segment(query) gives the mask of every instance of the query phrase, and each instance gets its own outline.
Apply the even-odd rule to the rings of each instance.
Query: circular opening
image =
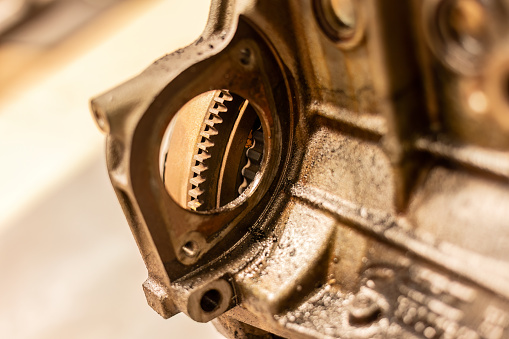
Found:
[[[189,241],[183,245],[182,248],[183,253],[188,257],[192,258],[197,256],[199,251],[198,245],[193,241]]]
[[[240,50],[240,62],[244,65],[249,65],[251,61],[251,50],[246,48],[244,48]]]
[[[328,2],[332,8],[332,11],[338,21],[338,23],[341,27],[350,28],[354,28],[356,19],[355,17],[354,6],[352,0],[330,0]]]
[[[353,0],[314,0],[314,7],[315,11],[319,23],[321,27],[330,38],[336,41],[347,40],[354,36],[357,21],[354,4]]]
[[[200,301],[200,306],[203,311],[207,313],[213,312],[214,311],[218,309],[220,304],[222,300],[222,296],[220,292],[219,291],[215,289],[211,289],[206,292],[202,297]]]
[[[468,53],[469,55],[476,56],[481,54],[485,48],[487,37],[487,29],[486,14],[483,5],[477,0],[452,0],[444,3],[439,9],[439,25],[440,33],[445,41],[450,43]]]
[[[257,183],[257,174],[262,167],[266,147],[261,119],[249,101],[227,90],[215,90],[201,94],[184,105],[171,121],[164,135],[160,153],[160,167],[161,177],[170,196],[182,207],[197,211],[211,211],[226,205],[241,196],[245,199],[244,190]]]

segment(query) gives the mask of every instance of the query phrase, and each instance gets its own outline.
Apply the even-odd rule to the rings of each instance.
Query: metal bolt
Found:
[[[195,257],[198,255],[199,251],[198,245],[193,241],[188,241],[187,243],[182,246],[182,250],[185,255],[191,258]]]

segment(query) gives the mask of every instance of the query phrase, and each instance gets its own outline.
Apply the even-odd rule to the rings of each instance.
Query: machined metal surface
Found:
[[[149,304],[164,318],[182,312],[201,322],[213,320],[221,333],[230,338],[374,338],[509,338],[509,45],[509,2],[501,0],[394,0],[232,1],[213,1],[207,26],[202,36],[190,46],[163,57],[137,77],[91,101],[91,107],[99,128],[107,135],[107,160],[111,180],[146,264],[149,276],[143,287]],[[161,151],[166,128],[182,119],[187,127],[173,131],[177,141]],[[186,114],[186,105],[203,93],[214,93]],[[242,118],[246,108],[249,103],[251,120]],[[228,102],[240,100],[228,113]],[[241,191],[238,183],[249,176]]]

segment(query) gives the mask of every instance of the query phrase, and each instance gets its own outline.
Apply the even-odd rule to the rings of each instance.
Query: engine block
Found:
[[[96,123],[107,136],[107,163],[111,180],[149,272],[143,288],[150,306],[166,319],[182,311],[198,322],[212,321],[229,338],[493,338],[509,338],[509,2],[502,0],[244,0],[213,0],[206,30],[194,43],[161,58],[139,76],[92,100],[91,107]]]

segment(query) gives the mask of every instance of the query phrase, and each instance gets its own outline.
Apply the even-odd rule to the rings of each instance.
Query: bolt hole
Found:
[[[443,36],[456,44],[472,55],[480,55],[484,49],[484,45],[486,41],[487,26],[485,12],[481,2],[477,0],[458,0],[446,2],[443,6],[443,18],[439,24],[442,30]]]
[[[240,62],[244,65],[249,65],[251,61],[251,50],[246,48],[240,50]]]
[[[357,24],[357,19],[355,11],[354,0],[315,0],[313,4],[316,16],[317,16],[318,22],[325,33],[334,41],[342,41],[350,39],[354,36]]]
[[[333,0],[329,2],[331,7],[332,11],[337,19],[340,26],[351,29],[355,28],[356,21],[353,0]]]
[[[203,311],[207,313],[213,312],[214,311],[218,309],[220,304],[222,300],[222,296],[220,292],[216,289],[212,289],[205,292],[200,301],[200,306]]]
[[[191,258],[195,257],[198,255],[199,249],[197,244],[193,241],[189,241],[183,245],[182,248],[182,252],[187,256]]]

